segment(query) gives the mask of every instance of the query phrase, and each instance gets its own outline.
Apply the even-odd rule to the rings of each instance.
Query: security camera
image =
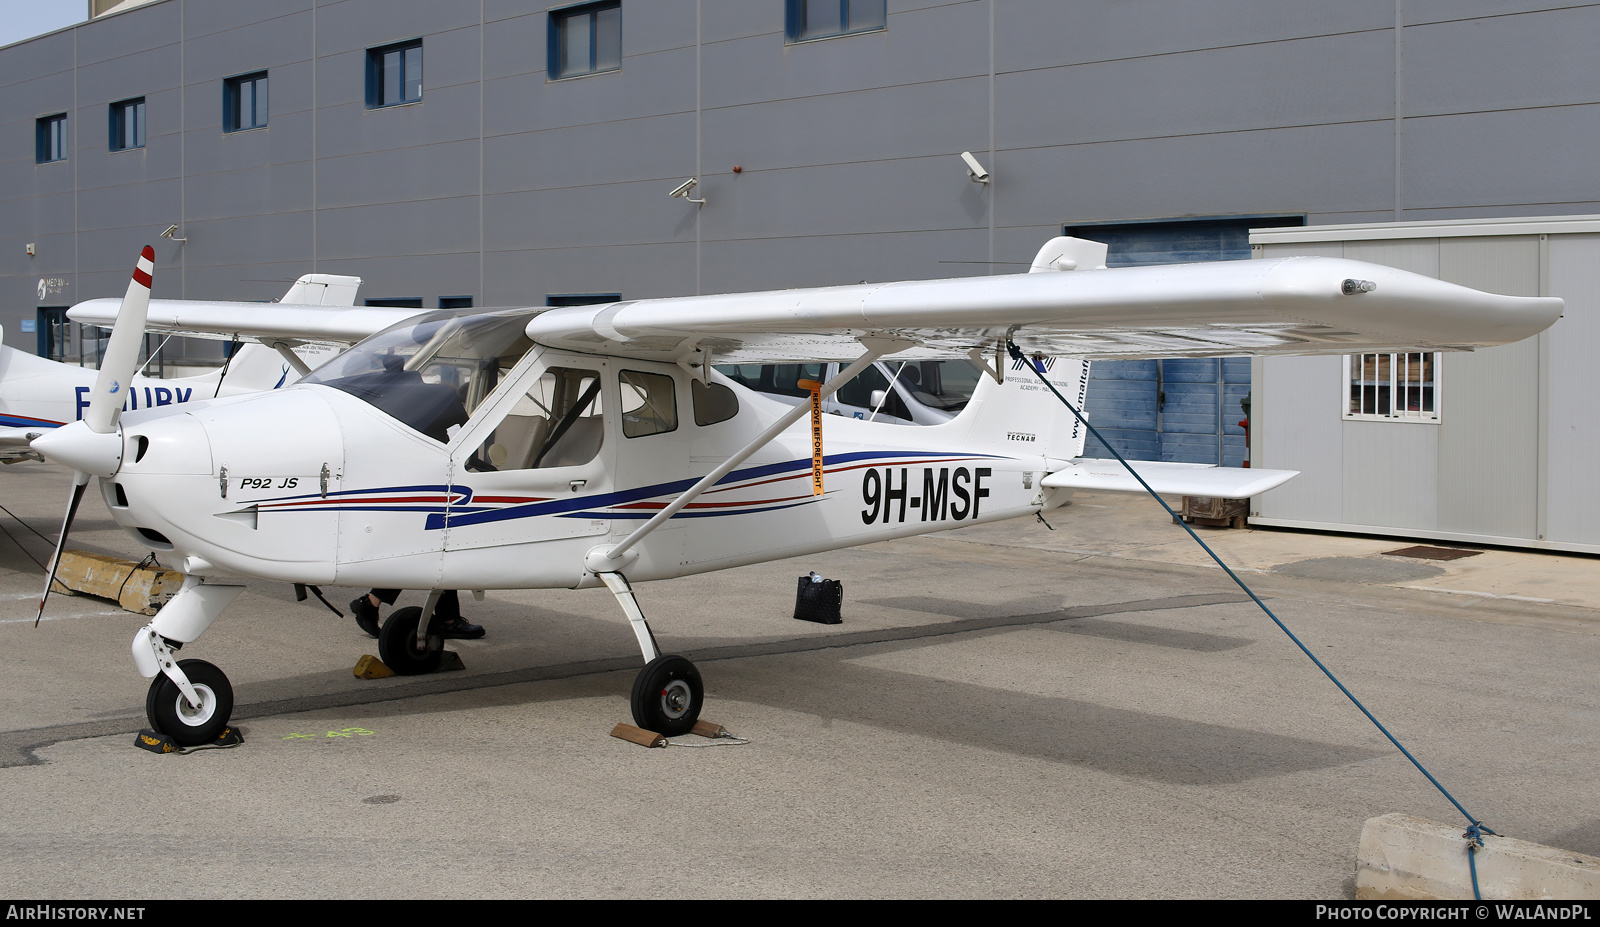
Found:
[[[160,237],[171,239],[177,231],[179,227],[176,223],[168,227],[161,233]]]
[[[990,178],[989,174],[977,160],[970,151],[963,151],[961,156],[966,165],[970,178],[973,182],[987,184]]]
[[[694,178],[690,178],[682,184],[669,193],[669,197],[682,198],[687,202],[699,205],[704,205],[706,201],[703,198],[699,199],[694,198],[689,195],[690,191],[697,185],[698,181]]]

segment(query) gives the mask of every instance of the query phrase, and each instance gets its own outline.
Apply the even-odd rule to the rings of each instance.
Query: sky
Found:
[[[86,20],[87,16],[88,0],[0,0],[0,47]]]

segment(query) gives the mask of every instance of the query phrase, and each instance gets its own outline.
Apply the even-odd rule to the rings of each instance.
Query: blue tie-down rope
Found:
[[[1044,374],[1042,362],[1029,359],[1016,345],[1008,340],[1007,346],[1010,357],[1023,362],[1095,438],[1106,447],[1138,482],[1193,539],[1294,643],[1470,823],[1464,837],[1468,842],[1468,856],[1475,899],[1481,900],[1478,886],[1474,854],[1483,847],[1482,834],[1496,835],[1494,831],[1475,818],[1389,731],[1265,604],[1250,588],[1148,484],[1113,445],[1102,436],[1079,410],[1057,390]]]

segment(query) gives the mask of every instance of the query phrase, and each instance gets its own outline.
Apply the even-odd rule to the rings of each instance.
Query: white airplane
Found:
[[[41,458],[28,446],[32,439],[84,415],[97,374],[94,369],[49,360],[0,344],[0,464]],[[224,367],[202,376],[170,379],[134,375],[124,395],[125,411],[184,404],[196,400],[278,388],[295,379],[312,365],[336,353],[330,345],[281,341],[277,351],[256,342],[241,345]],[[310,273],[298,279],[278,304],[284,306],[352,307],[361,278]],[[158,311],[165,304],[182,302],[161,300],[153,304]],[[263,311],[261,304],[242,304]]]
[[[145,318],[153,253],[146,249],[116,319],[105,361],[84,419],[33,440],[36,451],[78,471],[60,543],[90,475],[95,477],[117,523],[187,574],[181,590],[131,643],[136,666],[152,682],[146,705],[151,725],[183,744],[207,743],[225,727],[233,707],[229,680],[215,665],[175,654],[200,637],[243,587],[205,581],[219,573],[299,583],[432,589],[426,607],[397,609],[380,629],[380,657],[400,674],[437,668],[443,642],[432,612],[442,590],[609,587],[630,621],[645,663],[630,698],[637,725],[669,736],[689,731],[702,709],[701,675],[687,658],[661,653],[632,589],[635,584],[1042,512],[1080,488],[1138,489],[1113,461],[1082,460],[1083,429],[1038,379],[1082,403],[1088,358],[1471,349],[1529,338],[1561,316],[1561,299],[1495,296],[1382,266],[1318,257],[1104,270],[1105,245],[1058,237],[1043,248],[1029,274],[632,301],[599,306],[427,312],[386,327],[362,310],[259,313],[259,307],[200,305],[166,313],[160,324],[262,339],[337,336],[357,345],[283,390],[123,413],[114,386],[128,376]],[[713,364],[812,361],[847,365],[815,392],[822,398],[884,356],[965,358],[986,374],[968,405],[949,423],[912,428],[812,413],[743,389],[713,370]],[[1273,488],[1296,471],[1217,469],[1139,461],[1138,470],[1158,491],[1243,498]]]

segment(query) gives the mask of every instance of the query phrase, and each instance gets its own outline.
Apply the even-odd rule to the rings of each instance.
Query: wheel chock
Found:
[[[356,678],[369,680],[384,678],[396,675],[393,670],[383,663],[378,657],[371,655],[363,655],[353,669],[353,674]]]
[[[463,671],[465,667],[458,653],[454,651],[443,650],[441,661],[436,672],[457,671]]]
[[[721,726],[712,722],[700,720],[692,728],[691,733],[708,738],[718,738],[731,736],[727,730]]]
[[[238,728],[230,726],[225,728],[212,743],[188,747],[181,746],[166,735],[150,729],[142,729],[135,737],[134,745],[147,751],[159,754],[183,754],[197,750],[236,747],[244,742],[242,735]]]
[[[666,747],[668,743],[667,739],[658,733],[646,730],[624,723],[618,723],[611,732],[611,736],[631,742],[646,747]]]

